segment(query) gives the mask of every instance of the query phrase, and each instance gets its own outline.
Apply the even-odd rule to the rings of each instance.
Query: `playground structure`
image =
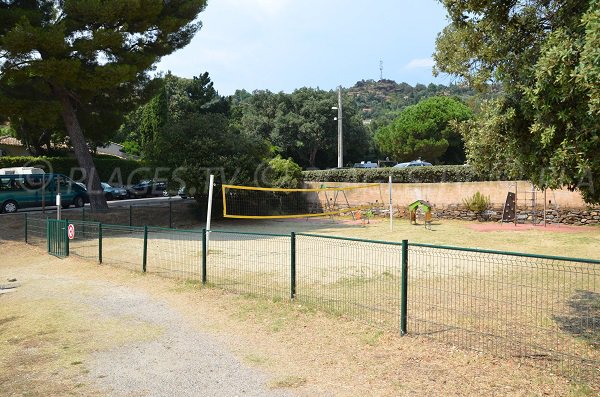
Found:
[[[409,215],[410,223],[413,225],[418,225],[417,220],[417,214],[419,211],[423,213],[425,218],[424,225],[426,229],[431,230],[432,212],[432,206],[429,202],[422,200],[417,200],[408,206]]]
[[[511,184],[514,191],[509,191],[504,205],[502,217],[502,223],[514,223],[515,225],[521,221],[526,224],[529,219],[534,226],[547,226],[547,221],[546,216],[548,208],[548,204],[552,205],[553,202],[547,200],[547,189],[536,189],[532,183],[530,189],[518,189],[518,185],[516,182]],[[519,214],[519,210],[525,208],[525,214]],[[558,209],[556,201],[554,199],[554,208]],[[540,209],[540,194],[541,196],[542,204]]]

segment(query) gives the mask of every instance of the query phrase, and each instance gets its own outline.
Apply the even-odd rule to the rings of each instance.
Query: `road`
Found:
[[[109,201],[108,204],[109,208],[121,207],[136,206],[141,206],[154,205],[171,201],[179,201],[184,200],[178,196],[174,196],[172,197],[156,197],[150,198],[132,199]],[[17,212],[42,212],[42,207],[36,207],[32,208],[21,209]],[[56,212],[56,206],[48,206],[44,209],[49,212]],[[90,207],[89,203],[85,205],[86,209]],[[74,209],[71,205],[70,210]]]

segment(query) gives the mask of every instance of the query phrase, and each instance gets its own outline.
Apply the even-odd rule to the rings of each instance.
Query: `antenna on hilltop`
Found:
[[[383,80],[383,62],[381,59],[379,63],[380,65],[380,80]]]

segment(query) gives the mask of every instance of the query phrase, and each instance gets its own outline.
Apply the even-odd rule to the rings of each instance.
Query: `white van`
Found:
[[[1,168],[0,171],[0,175],[24,175],[39,174],[43,174],[45,173],[43,169],[35,167],[14,167],[10,168]]]

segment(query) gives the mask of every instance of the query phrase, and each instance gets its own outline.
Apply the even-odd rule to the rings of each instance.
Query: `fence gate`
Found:
[[[68,240],[67,222],[62,220],[48,219],[47,222],[47,233],[48,253],[58,257],[65,257],[69,255],[69,238]]]

